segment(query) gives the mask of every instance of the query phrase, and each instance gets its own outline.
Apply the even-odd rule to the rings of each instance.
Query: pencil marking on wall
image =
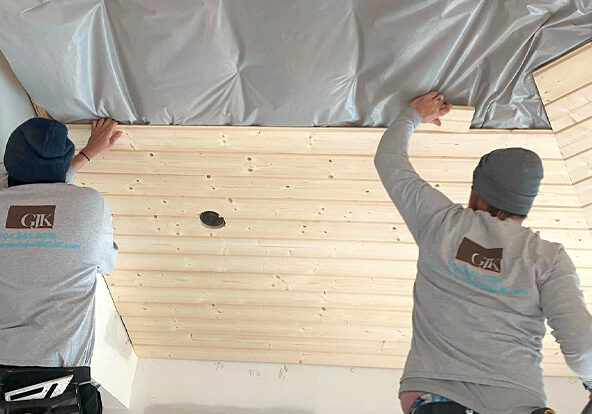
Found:
[[[286,366],[285,364],[280,368],[278,377],[285,380],[288,370],[287,364]]]

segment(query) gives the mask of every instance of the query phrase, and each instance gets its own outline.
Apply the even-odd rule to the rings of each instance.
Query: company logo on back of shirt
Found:
[[[6,224],[6,228],[21,229],[49,229],[53,228],[55,211],[55,205],[45,205],[41,206],[10,206],[7,217]]]
[[[501,262],[503,255],[503,248],[497,248],[489,249],[485,248],[465,237],[462,241],[457,252],[456,259],[467,263],[473,266],[496,273],[501,273]]]

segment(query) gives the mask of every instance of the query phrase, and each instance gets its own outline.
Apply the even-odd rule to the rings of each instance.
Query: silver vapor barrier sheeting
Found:
[[[550,127],[532,77],[532,70],[592,39],[592,0],[515,0],[511,1],[491,0],[410,1],[394,0],[101,0],[3,0],[0,4],[0,47],[16,74],[34,100],[62,122],[79,122],[100,116],[110,116],[124,122],[159,124],[212,124],[304,126],[386,126],[412,97],[432,89],[441,90],[452,103],[477,107],[473,127],[508,128],[546,128]]]

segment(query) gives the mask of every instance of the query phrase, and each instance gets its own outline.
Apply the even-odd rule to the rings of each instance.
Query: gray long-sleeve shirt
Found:
[[[506,413],[527,413],[517,406],[506,405],[514,398],[497,399],[514,393],[517,399],[545,402],[541,366],[541,348],[547,319],[569,367],[592,387],[592,318],[586,308],[575,267],[561,244],[544,241],[533,231],[512,220],[502,221],[486,212],[469,209],[453,203],[444,195],[418,176],[408,158],[408,143],[421,118],[413,108],[407,107],[383,135],[375,157],[375,165],[386,190],[405,221],[419,247],[418,271],[414,288],[413,339],[402,379],[400,392],[413,390],[439,393],[484,414],[497,412],[503,406]]]
[[[102,195],[92,189],[58,183],[23,185],[0,190],[0,364],[23,366],[86,366],[90,364],[94,342],[94,297],[97,272],[108,273],[113,269],[117,250],[114,244],[110,210]]]

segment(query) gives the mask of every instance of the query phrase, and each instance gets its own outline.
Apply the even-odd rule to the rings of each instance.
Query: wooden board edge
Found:
[[[592,41],[588,41],[588,42],[581,45],[577,47],[573,50],[563,55],[535,70],[532,74],[535,79],[542,74],[551,69],[579,54],[583,53],[592,47]]]
[[[240,126],[218,125],[160,125],[156,124],[144,125],[134,124],[130,125],[122,123],[121,128],[130,130],[148,128],[160,128],[164,127],[178,130],[195,128],[193,129],[203,130],[222,129],[227,130],[238,129],[247,131],[262,130],[280,130],[311,131],[329,129],[333,131],[345,130],[343,131],[359,129],[366,131],[371,131],[382,132],[387,128],[381,127],[325,127],[303,126],[292,127],[280,126]],[[447,132],[464,132],[469,131],[474,113],[476,108],[471,106],[453,105],[450,113],[442,117],[442,126],[438,127],[430,124],[420,124],[416,131],[419,132],[436,131],[444,133]],[[89,129],[90,124],[76,124],[70,123],[66,125],[69,130],[84,130]],[[40,110],[45,111],[40,106]]]

